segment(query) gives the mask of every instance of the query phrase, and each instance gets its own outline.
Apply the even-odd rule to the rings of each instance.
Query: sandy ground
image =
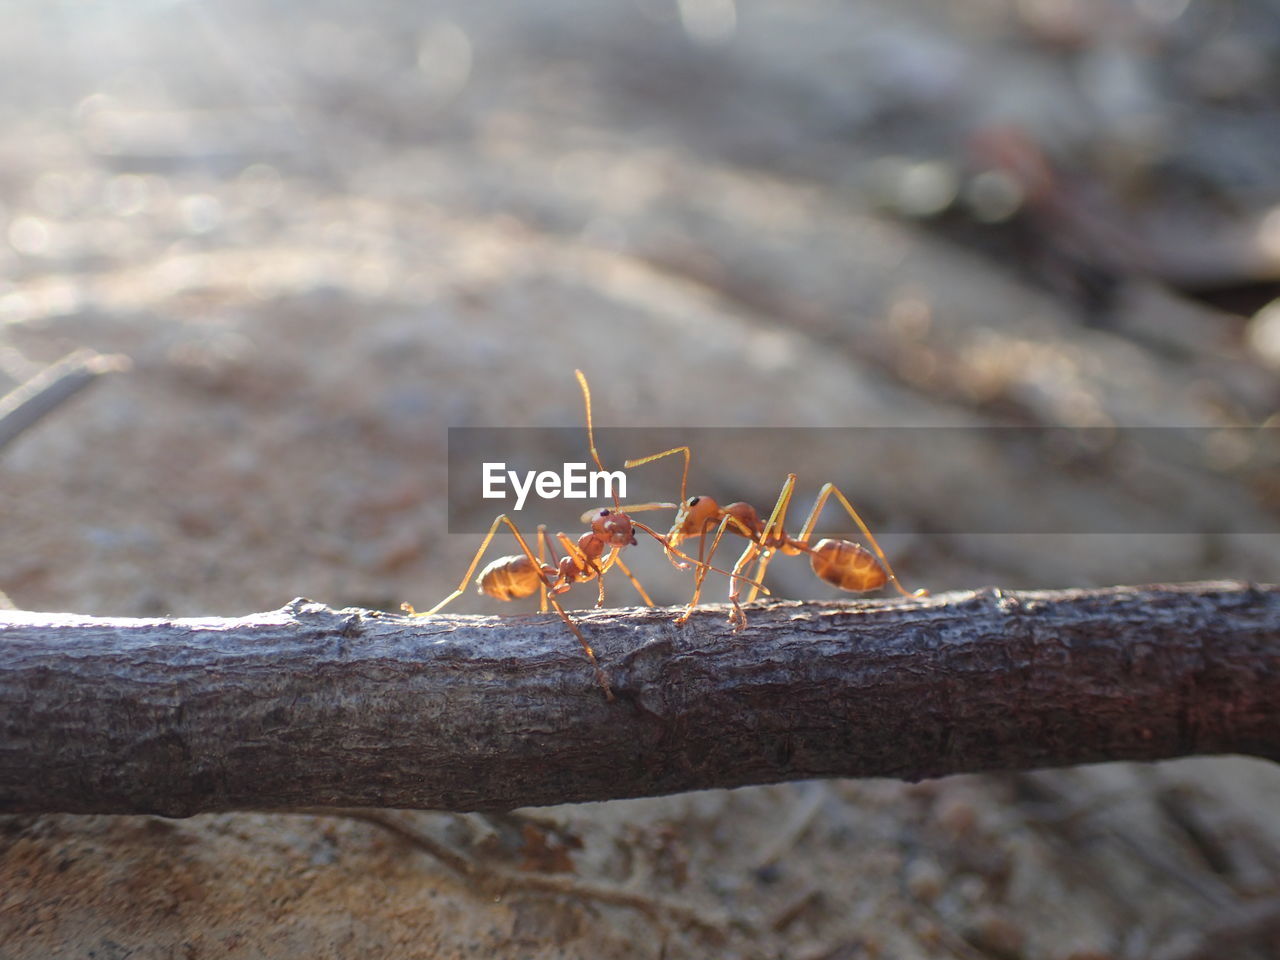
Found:
[[[760,430],[739,458],[695,460],[698,491],[768,505],[787,470],[800,473],[803,505],[830,478],[892,532],[883,541],[905,581],[932,587],[1057,587],[1232,577],[1274,582],[1280,548],[1276,462],[1229,431],[1277,421],[1277,324],[1262,310],[1227,313],[1182,293],[1265,287],[1279,277],[1263,227],[1280,189],[1256,163],[1280,28],[1247,4],[1205,32],[1201,4],[965,4],[954,7],[700,2],[602,7],[565,1],[539,4],[317,6],[173,3],[30,6],[8,13],[0,47],[0,375],[15,383],[76,347],[128,355],[133,370],[101,382],[4,450],[0,464],[0,587],[22,608],[123,615],[243,614],[307,596],[341,607],[432,603],[455,586],[478,538],[447,534],[446,427],[581,425],[575,367],[591,377],[599,423],[615,426],[736,426]],[[1093,958],[1272,957],[1280,908],[1279,774],[1263,763],[1227,758],[934,781],[807,783],[537,811],[534,820],[406,812],[403,821],[489,870],[566,879],[562,893],[514,883],[497,896],[378,824],[341,818],[236,814],[189,819],[16,817],[0,819],[0,958],[501,957]],[[1197,427],[1205,448],[1175,473],[1100,474],[1093,461],[975,453],[941,462],[905,439],[878,452],[767,448],[779,427]],[[633,564],[660,602],[681,602],[689,585],[654,552]],[[769,582],[781,596],[830,598],[801,563],[774,564]],[[989,534],[995,519],[1044,513],[1057,533]],[[1101,533],[1150,508],[1160,533]],[[469,594],[460,612],[510,612]],[[998,213],[1011,181],[1022,205]]]

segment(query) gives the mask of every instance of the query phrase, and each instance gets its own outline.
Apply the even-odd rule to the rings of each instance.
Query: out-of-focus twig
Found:
[[[128,370],[130,363],[127,358],[119,355],[104,355],[88,349],[73,352],[45,369],[0,399],[0,449],[4,448],[21,434],[105,373]]]
[[[1280,934],[1280,898],[1269,897],[1258,901],[1241,903],[1224,910],[1216,921],[1196,934],[1191,934],[1153,955],[1160,960],[1216,960],[1239,955],[1239,951],[1261,941],[1272,943]]]
[[[412,822],[405,813],[365,808],[298,808],[287,812],[321,816],[338,816],[367,822],[381,828],[429,854],[468,880],[480,892],[496,897],[521,892],[563,896],[636,910],[656,922],[671,920],[717,939],[723,939],[727,925],[726,918],[702,912],[690,905],[619,888],[566,877],[532,873],[519,873],[486,865],[457,851],[432,837]]]

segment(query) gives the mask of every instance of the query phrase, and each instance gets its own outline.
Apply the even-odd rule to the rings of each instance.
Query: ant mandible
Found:
[[[579,641],[608,700],[614,699],[610,685],[580,627],[571,619],[557,598],[577,583],[597,579],[599,587],[597,608],[604,605],[604,575],[616,564],[629,579],[647,606],[655,605],[644,588],[620,557],[622,548],[637,544],[635,531],[640,530],[662,544],[669,558],[684,570],[695,560],[678,550],[677,545],[640,521],[634,520],[623,509],[615,491],[613,509],[599,508],[582,516],[591,527],[575,541],[562,532],[555,536],[567,553],[559,559],[551,546],[552,566],[544,562],[548,541],[544,525],[538,528],[536,556],[514,521],[504,513],[496,517],[456,589],[429,610],[418,612],[411,604],[403,603],[401,609],[412,616],[431,616],[462,594],[497,531],[504,524],[511,529],[522,552],[500,557],[485,566],[475,581],[479,593],[505,601],[531,596],[536,591],[540,592],[540,611],[546,613],[548,602]],[[587,431],[591,455],[599,471],[606,472],[595,444],[590,389],[582,370],[574,370],[584,398]],[[709,565],[709,561],[696,561],[701,575],[710,570],[753,584],[753,596],[761,584]],[[677,507],[672,503],[650,503],[628,507],[632,511]]]
[[[694,593],[684,613],[675,622],[685,624],[699,601],[705,577],[705,571],[726,532],[731,531],[749,541],[730,575],[730,602],[734,605],[728,621],[738,633],[746,627],[746,617],[739,601],[742,582],[752,582],[740,575],[753,560],[760,558],[747,602],[756,600],[770,560],[778,551],[786,555],[808,554],[814,575],[844,591],[869,592],[890,583],[905,597],[928,596],[928,590],[906,591],[874,536],[843,492],[833,482],[824,484],[798,536],[791,536],[784,530],[784,522],[798,476],[789,473],[767,522],[762,522],[757,510],[746,502],[735,502],[722,507],[713,498],[705,496],[686,498],[691,449],[684,445],[624,463],[627,469],[680,453],[684,458],[679,507],[666,540],[671,548],[691,537],[699,537],[698,567]],[[856,541],[824,538],[809,545],[819,516],[832,495],[843,506],[873,549],[874,554]],[[714,527],[715,533],[709,549],[705,549],[705,537]]]

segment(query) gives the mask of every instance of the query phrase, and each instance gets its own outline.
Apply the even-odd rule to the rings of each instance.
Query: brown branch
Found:
[[[1280,589],[1229,582],[1082,591],[953,593],[924,599],[756,606],[745,634],[731,634],[718,607],[701,610],[682,628],[666,608],[576,613],[618,697],[608,703],[573,638],[554,615],[412,618],[296,601],[279,611],[237,619],[130,620],[0,610],[0,812],[158,813],[176,816],[223,809],[356,806],[471,810],[606,799],[828,776],[928,777],[963,772],[1224,753],[1280,758]]]

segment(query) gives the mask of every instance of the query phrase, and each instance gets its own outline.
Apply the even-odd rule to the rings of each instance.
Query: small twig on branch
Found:
[[[932,777],[953,773],[1225,753],[1280,759],[1280,589],[1226,582],[1081,591],[959,592],[921,599],[756,605],[746,633],[732,634],[719,607],[703,608],[682,628],[665,608],[577,612],[618,699],[607,702],[577,644],[554,615],[416,618],[295,601],[279,611],[235,619],[132,620],[0,610],[0,812],[156,813],[180,817],[211,810],[354,806],[474,810],[585,801],[832,776]]]

